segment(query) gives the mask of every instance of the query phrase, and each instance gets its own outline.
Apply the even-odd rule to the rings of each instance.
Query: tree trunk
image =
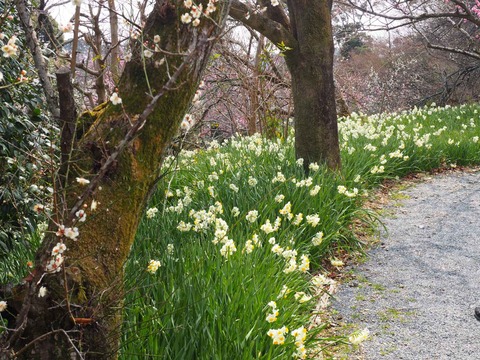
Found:
[[[115,0],[108,0],[109,18],[110,31],[111,35],[110,56],[110,71],[112,75],[114,83],[118,83],[120,68],[119,70],[120,60],[120,47],[118,31],[118,17],[116,8],[115,4]]]
[[[269,0],[258,0],[265,10],[260,12],[239,0],[233,0],[229,15],[261,33],[280,49],[284,54],[292,79],[292,88],[294,107],[295,144],[296,156],[304,159],[304,166],[307,171],[310,162],[325,163],[332,169],[337,169],[341,167],[335,100],[335,93],[333,75],[333,62],[334,48],[331,21],[332,0],[287,0],[288,10],[288,15],[282,6],[273,6]]]
[[[63,219],[53,216],[49,230],[37,254],[35,270],[25,280],[23,285],[4,292],[2,296],[7,299],[9,314],[16,314],[16,322],[8,325],[15,330],[7,332],[0,340],[0,359],[54,360],[59,359],[116,359],[121,335],[123,267],[129,253],[147,199],[157,181],[165,148],[177,131],[181,120],[194,95],[214,43],[228,10],[228,2],[217,3],[217,11],[210,15],[216,23],[202,16],[199,27],[179,23],[180,15],[186,11],[181,0],[158,0],[146,22],[142,36],[152,44],[154,35],[160,35],[162,52],[157,52],[151,57],[144,57],[145,46],[139,41],[134,51],[132,61],[127,64],[118,86],[123,105],[104,104],[81,116],[77,128],[76,150],[72,153],[68,192],[69,217]],[[52,250],[59,241],[67,246],[59,272],[47,271],[47,264],[53,259]],[[75,241],[64,235],[55,236],[59,226],[78,227],[79,235]],[[87,214],[86,222],[79,222],[75,212],[83,209]],[[75,177],[90,179],[91,183],[83,188],[75,181]],[[47,296],[39,296],[40,286],[47,289]],[[90,207],[93,201],[99,202],[95,211]],[[161,63],[164,56],[169,68]],[[165,89],[164,84],[169,85],[174,90]],[[184,55],[193,51],[195,56]]]
[[[306,171],[309,164],[314,162],[325,163],[332,169],[338,169],[341,165],[339,146],[333,70],[334,45],[333,40],[330,14],[332,1],[304,0],[292,0],[288,2],[293,28],[293,34],[297,40],[297,46],[285,52],[286,62],[292,76],[292,88],[295,110],[295,148],[297,158],[303,158]]]

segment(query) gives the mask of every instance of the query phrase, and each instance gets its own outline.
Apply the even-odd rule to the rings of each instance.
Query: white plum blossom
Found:
[[[86,220],[86,214],[84,210],[80,210],[75,213],[75,214],[78,219],[79,222],[85,222]]]
[[[68,227],[70,228],[65,228],[65,229],[64,233],[65,237],[69,238],[75,241],[76,241],[79,234],[78,228],[75,227],[73,228]]]
[[[118,105],[122,103],[122,99],[119,97],[117,92],[115,92],[111,95],[110,100],[111,101],[113,105]]]
[[[145,49],[143,53],[146,58],[148,58],[152,57],[154,53],[150,50],[149,49]]]
[[[188,13],[184,13],[186,14],[181,15],[181,22],[185,24],[187,24],[191,23],[192,19],[192,16]]]
[[[47,292],[47,288],[45,286],[41,286],[38,293],[38,297],[40,297],[41,298],[46,296]]]

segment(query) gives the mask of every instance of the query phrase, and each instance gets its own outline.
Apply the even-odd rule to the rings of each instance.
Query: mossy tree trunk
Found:
[[[292,78],[292,90],[294,103],[295,123],[295,141],[296,157],[304,159],[304,166],[306,170],[311,162],[325,163],[332,169],[338,169],[341,165],[338,137],[337,118],[335,100],[335,90],[333,74],[333,61],[334,47],[332,34],[331,17],[332,0],[288,0],[286,10],[280,5],[272,6],[270,0],[259,0],[261,6],[265,7],[266,11],[258,12],[239,0],[233,0],[229,15],[256,30],[265,36],[283,52]]]
[[[183,0],[157,0],[133,52],[132,61],[127,63],[118,85],[118,92],[123,101],[122,105],[104,104],[90,112],[82,115],[78,124],[69,170],[65,175],[67,185],[64,195],[70,214],[63,218],[54,215],[47,234],[37,254],[35,268],[22,285],[3,292],[2,297],[7,298],[9,313],[17,316],[8,326],[13,329],[0,338],[0,359],[117,359],[121,331],[123,267],[131,248],[139,221],[148,197],[157,181],[165,149],[176,132],[196,90],[213,45],[228,11],[228,0],[217,4],[217,11],[210,15],[212,20],[202,16],[199,26],[185,25],[180,22],[180,16],[188,10],[183,7]],[[58,272],[46,272],[46,266],[52,259],[52,249],[59,242],[63,242],[68,249],[63,253],[65,261]],[[65,236],[54,235],[60,225],[78,227],[79,235],[75,241]],[[87,215],[86,222],[78,222],[77,210],[84,210]],[[154,35],[160,35],[159,52],[152,48]],[[92,180],[89,185],[82,186],[76,181],[78,177]],[[151,57],[145,56],[146,44],[153,53]],[[44,297],[39,296],[40,287],[48,289]],[[172,84],[175,79],[175,88],[165,89],[164,84]],[[91,209],[92,200],[99,204],[96,210]]]
[[[286,62],[292,76],[292,90],[295,107],[295,143],[296,157],[305,159],[305,166],[313,162],[324,162],[331,168],[335,169],[339,168],[341,163],[338,136],[337,117],[333,68],[334,47],[330,16],[332,1],[318,0],[301,1],[291,0],[289,4],[290,16],[295,27],[293,33],[297,41],[297,46],[285,52]]]

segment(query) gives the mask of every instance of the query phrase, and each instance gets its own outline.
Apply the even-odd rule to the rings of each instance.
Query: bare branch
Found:
[[[25,0],[15,0],[15,4],[20,20],[21,25],[26,35],[27,44],[31,52],[46,99],[48,109],[56,120],[59,118],[59,113],[58,100],[48,74],[47,65],[44,60],[41,47],[40,46],[30,18]]]
[[[70,218],[73,218],[75,214],[90,194],[92,194],[100,182],[119,156],[132,141],[134,140],[146,123],[148,116],[154,111],[156,103],[164,96],[166,92],[172,90],[178,79],[187,68],[194,61],[198,54],[209,40],[207,39],[199,40],[199,45],[190,53],[158,93],[150,102],[141,114],[135,119],[131,128],[117,146],[115,150],[106,160],[96,175],[91,181],[87,189],[86,189],[72,208],[70,212]]]
[[[294,48],[296,44],[296,40],[291,33],[288,28],[284,27],[284,25],[271,19],[258,10],[256,10],[249,6],[239,0],[232,0],[232,2],[229,13],[231,17],[247,26],[248,26],[261,33],[276,45],[282,43],[289,47]]]

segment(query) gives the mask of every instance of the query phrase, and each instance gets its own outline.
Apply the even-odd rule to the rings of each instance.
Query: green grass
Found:
[[[122,359],[162,358],[167,359],[290,359],[296,350],[294,337],[287,333],[284,345],[274,345],[266,332],[286,326],[290,331],[301,326],[310,327],[315,300],[300,303],[295,299],[294,292],[304,292],[313,296],[320,290],[311,285],[312,274],[319,273],[327,274],[330,259],[360,250],[361,246],[354,233],[353,221],[368,214],[361,207],[368,193],[384,180],[398,178],[413,172],[427,171],[444,166],[465,166],[480,163],[480,147],[475,137],[480,136],[478,108],[469,105],[457,108],[429,108],[405,113],[368,117],[356,115],[340,121],[343,168],[341,173],[333,174],[320,167],[306,176],[295,160],[292,141],[268,140],[259,137],[235,138],[221,146],[213,145],[209,150],[183,153],[178,160],[166,159],[175,169],[158,190],[149,206],[159,209],[156,216],[142,221],[127,269],[130,291],[126,300],[126,315]],[[297,250],[295,259],[298,266],[302,254],[311,260],[310,272],[293,271],[285,274],[291,260],[272,252],[273,246],[268,240],[273,237],[282,248]],[[327,346],[333,339],[321,337],[322,321],[318,327],[309,331],[304,345],[310,350]],[[228,226],[225,238],[216,244],[215,235],[217,219],[223,219]],[[271,308],[266,304],[275,300],[280,314],[273,324],[265,320]],[[226,258],[220,253],[226,239],[233,240],[237,251]],[[272,225],[278,217],[282,224],[272,233],[265,233],[260,227],[268,220]],[[144,270],[151,259],[159,260],[163,266],[153,275]],[[197,230],[179,231],[177,227],[181,221],[194,227],[197,213]],[[306,215],[318,214],[320,221],[314,228],[306,222]],[[294,218],[290,220],[280,212],[289,201]],[[250,254],[243,249],[258,234],[258,242]],[[258,210],[258,219],[252,223],[245,219],[250,210]],[[324,240],[318,245],[312,245],[312,238],[321,230]],[[292,223],[298,213],[303,213],[303,219],[298,226]],[[285,285],[291,292],[285,297],[277,297]],[[318,184],[318,193],[309,193]],[[277,181],[280,172],[285,181]],[[346,191],[339,191],[338,186],[344,186]],[[220,203],[222,209],[213,210]]]
[[[339,122],[343,167],[340,173],[332,173],[321,167],[305,175],[300,165],[295,160],[292,140],[269,140],[259,137],[235,138],[222,145],[214,144],[208,149],[196,152],[183,152],[178,159],[168,158],[165,162],[166,177],[149,203],[150,213],[142,219],[130,257],[126,265],[126,297],[121,359],[290,359],[302,349],[298,345],[304,345],[313,355],[333,344],[346,342],[348,338],[332,338],[323,330],[329,326],[314,311],[317,298],[328,290],[328,274],[333,268],[329,260],[348,258],[348,254],[361,252],[363,244],[355,236],[356,219],[376,220],[362,206],[369,193],[386,179],[397,179],[413,172],[426,172],[441,167],[464,166],[480,164],[480,107],[462,106],[457,108],[430,108],[397,114],[388,114],[369,117],[355,114]],[[18,260],[32,257],[20,249],[0,264],[1,280],[20,276]],[[282,345],[275,345],[267,332],[286,326],[289,330]],[[308,329],[306,338],[298,343],[291,332],[303,326]],[[150,260],[160,261],[161,266],[154,274],[147,271]],[[273,300],[278,313],[274,322],[267,322],[266,317],[273,312]],[[258,218],[247,221],[249,211],[258,211]]]

